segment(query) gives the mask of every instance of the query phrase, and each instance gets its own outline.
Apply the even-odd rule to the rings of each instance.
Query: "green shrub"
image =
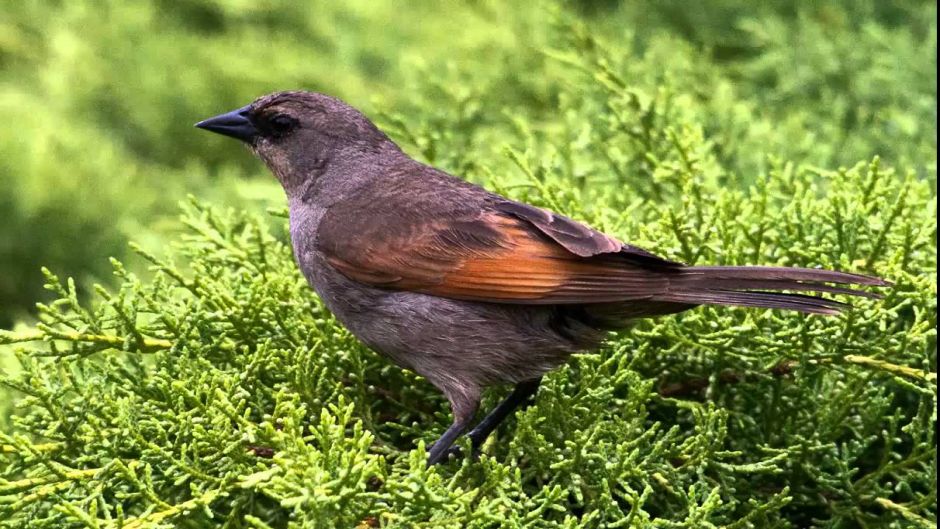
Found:
[[[27,2],[11,5],[0,24],[0,115],[18,127],[0,129],[0,205],[11,219],[0,235],[0,306],[9,321],[38,296],[32,275],[43,261],[59,276],[77,276],[78,284],[45,274],[49,297],[38,313],[39,324],[0,334],[14,368],[0,381],[0,527],[794,527],[933,527],[936,523],[936,147],[935,8],[930,3],[714,3],[707,9],[676,2],[627,4],[584,2],[533,9],[500,2],[400,5],[376,2],[329,3],[313,9],[292,3],[154,2],[135,3]],[[706,308],[642,323],[548,377],[534,407],[513,417],[484,448],[482,459],[424,469],[424,447],[450,423],[446,403],[427,383],[363,348],[329,315],[299,275],[288,247],[278,185],[237,144],[191,131],[192,121],[240,105],[264,91],[299,86],[332,92],[362,107],[411,154],[497,191],[580,218],[625,240],[690,263],[822,266],[877,274],[896,282],[883,301],[864,300],[838,319],[739,309]],[[185,190],[231,210],[187,202],[181,223],[164,217]],[[140,257],[122,255],[126,238],[141,242]],[[88,277],[105,283],[86,299]],[[498,388],[487,395],[486,407],[503,395]]]
[[[90,308],[78,303],[74,287],[47,273],[47,286],[59,299],[43,307],[38,328],[2,335],[5,342],[44,341],[18,352],[23,372],[3,381],[19,394],[11,431],[0,435],[5,453],[0,473],[0,512],[7,527],[197,527],[212,523],[233,527],[594,527],[872,527],[932,526],[936,516],[936,363],[935,199],[926,183],[900,178],[876,162],[829,174],[779,167],[746,192],[725,188],[696,169],[698,134],[679,133],[656,167],[662,185],[687,197],[678,206],[649,204],[622,214],[603,209],[588,219],[675,258],[733,263],[763,261],[867,270],[897,282],[883,301],[863,301],[847,316],[832,319],[776,312],[708,308],[641,324],[596,354],[581,355],[547,379],[536,404],[487,444],[479,464],[467,460],[425,470],[424,447],[449,424],[445,402],[426,383],[362,348],[325,310],[298,274],[288,247],[255,216],[189,204],[182,220],[188,230],[169,258],[142,253],[156,273],[144,282],[114,260],[118,289],[98,288],[98,299]],[[538,199],[564,209],[578,209],[565,184],[573,175],[530,168]],[[812,183],[821,176],[829,186],[824,197]],[[506,157],[527,168],[524,157]]]

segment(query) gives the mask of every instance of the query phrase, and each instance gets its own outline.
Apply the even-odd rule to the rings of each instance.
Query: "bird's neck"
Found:
[[[321,156],[310,156],[291,165],[291,169],[283,174],[276,174],[284,189],[290,205],[311,204],[323,207],[328,207],[337,202],[356,195],[359,190],[383,180],[398,167],[411,160],[392,144],[394,148],[378,152],[355,150],[348,150]]]

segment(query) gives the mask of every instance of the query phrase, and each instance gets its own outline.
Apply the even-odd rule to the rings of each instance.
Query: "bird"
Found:
[[[425,378],[447,398],[453,422],[428,449],[427,465],[435,465],[461,453],[454,442],[466,433],[474,453],[505,418],[533,401],[544,375],[564,364],[572,354],[597,349],[612,332],[627,327],[632,320],[678,313],[704,304],[786,310],[823,315],[836,315],[849,305],[813,294],[837,294],[877,298],[881,295],[857,287],[885,287],[891,284],[877,277],[815,268],[745,266],[689,266],[624,242],[564,215],[510,199],[418,161],[407,154],[360,111],[337,98],[321,93],[298,90],[267,94],[238,109],[198,122],[196,127],[243,141],[279,181],[288,201],[291,246],[300,271],[336,319],[369,348]],[[485,387],[512,385],[510,394],[474,425]]]

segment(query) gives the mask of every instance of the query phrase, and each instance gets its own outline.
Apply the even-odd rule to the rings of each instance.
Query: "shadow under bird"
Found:
[[[879,297],[845,285],[884,286],[890,284],[875,277],[819,269],[745,266],[688,266],[650,253],[556,213],[505,198],[412,159],[360,112],[336,98],[318,93],[291,91],[263,96],[247,106],[197,123],[197,127],[242,140],[263,160],[282,185],[288,199],[292,247],[302,273],[332,313],[361,341],[398,364],[425,377],[449,399],[454,421],[429,450],[428,465],[439,463],[451,454],[454,441],[467,430],[475,451],[504,418],[535,396],[542,376],[565,362],[572,353],[596,348],[610,331],[625,327],[630,320],[681,312],[703,304],[792,310],[831,316],[848,306],[839,301],[781,290]],[[484,387],[501,384],[514,384],[512,393],[470,430]]]

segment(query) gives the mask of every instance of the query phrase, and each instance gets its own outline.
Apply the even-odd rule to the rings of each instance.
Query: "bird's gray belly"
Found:
[[[375,288],[346,278],[314,251],[298,257],[307,278],[329,309],[359,340],[403,367],[411,369],[436,384],[445,384],[456,375],[465,381],[471,380],[482,386],[534,379],[559,365],[573,352],[596,346],[603,337],[601,332],[583,325],[569,323],[559,332],[553,307],[490,304],[443,298],[418,293]]]

